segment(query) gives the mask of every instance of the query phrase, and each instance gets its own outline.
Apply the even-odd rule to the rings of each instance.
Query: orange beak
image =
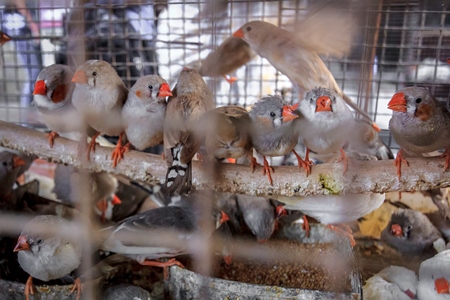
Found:
[[[225,212],[221,211],[220,225],[221,224],[222,224],[228,221],[229,219],[229,217]]]
[[[388,109],[390,109],[394,111],[402,112],[406,112],[406,104],[407,104],[404,93],[400,92],[395,94],[394,95],[388,104]]]
[[[331,111],[332,113],[331,99],[327,96],[320,96],[316,101],[316,112],[324,112]]]
[[[435,280],[435,287],[438,294],[448,294],[450,293],[449,288],[449,282],[443,277],[442,277]]]
[[[376,123],[372,123],[372,128],[377,132],[381,132],[381,130]]]
[[[38,80],[35,84],[33,95],[46,95],[47,90],[45,82],[42,80]]]
[[[285,208],[284,209],[284,205],[278,205],[276,208],[276,218],[279,219],[284,216],[287,215],[287,212]]]
[[[167,83],[163,83],[160,88],[159,90],[158,97],[165,97],[172,96],[172,93],[168,84]]]
[[[267,239],[258,239],[257,241],[260,243],[266,243],[267,241]]]
[[[30,250],[29,244],[28,244],[26,236],[22,235],[20,236],[19,237],[17,243],[13,251],[14,252],[16,252],[26,250]]]
[[[402,236],[403,234],[403,232],[401,226],[398,224],[392,224],[391,227],[391,235],[398,236]]]
[[[9,41],[13,40],[12,39],[12,38],[8,36],[8,35],[3,32],[1,32],[0,39],[1,43],[0,41],[1,45],[3,45]]]
[[[77,70],[74,75],[71,81],[75,83],[83,84],[87,84],[87,78],[84,71],[82,70]]]
[[[239,38],[244,38],[244,33],[242,29],[241,29],[237,30],[237,31],[233,33],[233,36]]]
[[[231,265],[232,263],[232,256],[230,255],[225,255],[227,256],[223,256],[223,258],[225,262],[227,265]]]
[[[290,121],[293,120],[299,116],[293,111],[299,106],[297,105],[299,104],[292,106],[287,105],[283,107],[282,111],[282,115],[283,119],[282,122],[285,123]]]
[[[13,158],[13,168],[15,168],[25,165],[25,161],[21,158],[19,156],[15,155]]]
[[[115,194],[113,194],[113,198],[111,202],[112,205],[118,205],[122,204],[122,202],[119,197]]]

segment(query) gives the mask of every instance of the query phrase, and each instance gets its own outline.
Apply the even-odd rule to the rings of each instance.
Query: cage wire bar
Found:
[[[52,63],[65,63],[74,68],[89,58],[100,58],[110,61],[121,76],[128,87],[141,75],[157,72],[173,86],[182,67],[193,66],[228,37],[240,26],[249,20],[264,20],[283,27],[305,16],[310,10],[331,3],[326,0],[311,2],[305,0],[289,1],[149,1],[151,9],[142,10],[145,15],[127,11],[126,7],[141,1],[117,1],[122,4],[110,5],[108,0],[88,1],[81,8],[81,1],[71,0],[49,0],[45,1],[26,1],[27,7],[39,29],[38,33],[13,28],[21,26],[20,15],[13,15],[18,19],[11,21],[10,6],[0,6],[3,29],[10,28],[15,41],[5,45],[0,52],[3,64],[0,74],[0,119],[40,128],[44,127],[35,113],[30,96],[24,89],[24,84],[28,82],[32,85],[35,79],[29,73],[33,68],[38,70]],[[360,1],[340,0],[338,6],[353,13],[358,19],[359,29],[349,54],[342,58],[322,57],[344,92],[367,111],[384,131],[381,136],[388,138],[387,128],[391,113],[387,109],[387,103],[394,92],[403,86],[414,85],[428,86],[440,100],[448,103],[450,68],[446,61],[450,54],[449,21],[446,1]],[[231,86],[220,78],[207,78],[208,83],[215,96],[217,105],[238,104],[248,107],[260,97],[269,94],[281,94],[289,101],[299,101],[288,79],[274,68],[264,59],[257,57],[236,72],[237,82]],[[31,60],[26,55],[37,58]],[[392,147],[396,147],[389,138]]]
[[[123,1],[118,5],[110,5],[107,0],[88,1],[64,0],[26,1],[27,8],[32,14],[39,31],[20,30],[28,21],[22,20],[12,1],[0,7],[1,27],[15,39],[1,48],[2,69],[0,73],[0,119],[45,130],[31,103],[31,94],[24,89],[24,84],[36,81],[28,74],[32,68],[40,68],[55,63],[65,63],[74,68],[89,58],[99,58],[109,60],[119,73],[128,87],[139,77],[156,71],[173,86],[181,69],[185,66],[193,66],[242,25],[251,20],[263,20],[284,27],[296,20],[300,20],[312,9],[330,2],[301,0],[283,1],[254,1],[250,0],[222,1],[144,1],[138,5],[148,4],[147,9],[127,11],[127,6],[135,5],[137,1]],[[450,55],[450,21],[447,1],[340,0],[338,5],[354,14],[358,19],[359,28],[350,53],[343,58],[323,57],[326,64],[345,93],[366,110],[383,130],[382,135],[391,147],[397,147],[387,131],[391,112],[387,110],[387,104],[394,92],[402,87],[412,85],[427,86],[441,100],[449,104],[450,65],[446,62]],[[237,82],[231,86],[221,78],[205,78],[214,94],[217,106],[236,104],[248,107],[261,97],[268,94],[280,94],[290,101],[299,101],[298,97],[287,77],[274,69],[264,58],[256,57],[250,62],[236,71]],[[208,242],[194,240],[192,247],[197,249]],[[83,206],[81,214],[88,215],[89,207]],[[30,61],[29,55],[37,57],[37,61]],[[151,28],[142,28],[149,24],[155,25]],[[199,256],[205,255],[201,250]]]

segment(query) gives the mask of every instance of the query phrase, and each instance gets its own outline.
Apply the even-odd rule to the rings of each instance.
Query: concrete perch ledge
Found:
[[[380,193],[394,191],[415,191],[446,187],[450,186],[450,172],[444,172],[444,159],[436,158],[409,158],[410,168],[403,163],[402,172],[402,177],[399,182],[393,160],[383,161],[365,161],[349,160],[347,173],[343,176],[343,165],[339,163],[333,163],[314,165],[310,176],[306,177],[304,169],[300,169],[296,166],[274,166],[275,171],[272,176],[274,185],[270,185],[266,176],[262,176],[262,168],[258,166],[253,174],[249,166],[228,164],[223,164],[215,182],[210,181],[211,176],[204,176],[197,162],[193,162],[193,183],[196,188],[204,188],[211,187],[218,191],[253,195],[280,196],[301,196],[323,194]],[[55,141],[54,147],[50,149],[45,133],[36,130],[6,122],[0,120],[0,146],[21,151],[30,154],[34,154],[45,160],[86,168],[91,171],[102,171],[123,175],[135,180],[153,183],[164,181],[167,165],[161,156],[130,150],[114,169],[111,159],[112,148],[97,146],[96,151],[92,153],[88,162],[79,158],[78,142],[59,137]]]

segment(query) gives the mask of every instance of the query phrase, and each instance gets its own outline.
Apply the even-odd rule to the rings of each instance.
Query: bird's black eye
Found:
[[[148,87],[151,91],[153,88],[153,86],[152,85],[148,85]]]
[[[3,164],[2,162],[3,166],[7,167],[5,166],[7,166],[7,162],[3,162]]]
[[[249,25],[246,29],[247,31],[251,31],[252,29]]]
[[[411,227],[413,226],[409,225],[406,227],[407,231],[409,231],[413,228]]]
[[[314,103],[314,99],[312,98],[310,98],[310,103],[313,104]]]
[[[270,116],[273,117],[275,117],[276,114],[274,112],[270,112]]]
[[[418,104],[421,103],[422,99],[421,98],[417,98],[415,102]]]
[[[38,245],[42,244],[43,240],[41,239],[37,239],[36,242],[37,246]]]
[[[92,76],[97,76],[97,72],[95,70],[93,73],[92,71]]]

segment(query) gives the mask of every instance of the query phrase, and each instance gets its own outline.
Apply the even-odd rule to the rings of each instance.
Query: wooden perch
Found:
[[[444,172],[444,159],[434,158],[410,158],[410,167],[403,165],[401,182],[398,181],[394,161],[363,161],[349,160],[347,175],[343,176],[343,167],[341,163],[333,163],[316,165],[312,167],[312,174],[306,178],[304,169],[299,170],[296,166],[276,166],[273,175],[274,186],[269,185],[267,177],[262,175],[262,168],[258,166],[253,174],[249,167],[241,165],[223,164],[217,182],[210,182],[198,167],[197,161],[193,163],[193,183],[196,188],[212,187],[218,191],[252,195],[285,196],[301,196],[319,194],[342,194],[372,192],[382,193],[392,191],[415,191],[446,187],[450,186],[450,172]],[[86,168],[91,171],[105,171],[126,176],[132,179],[151,183],[164,181],[167,166],[165,161],[159,156],[136,151],[126,153],[125,158],[113,169],[111,161],[112,148],[98,146],[95,152],[91,154],[90,161],[85,163],[78,158],[78,142],[59,137],[55,141],[53,148],[49,147],[45,133],[6,122],[0,121],[0,145],[9,148],[36,155],[43,159],[53,162],[67,164]]]

